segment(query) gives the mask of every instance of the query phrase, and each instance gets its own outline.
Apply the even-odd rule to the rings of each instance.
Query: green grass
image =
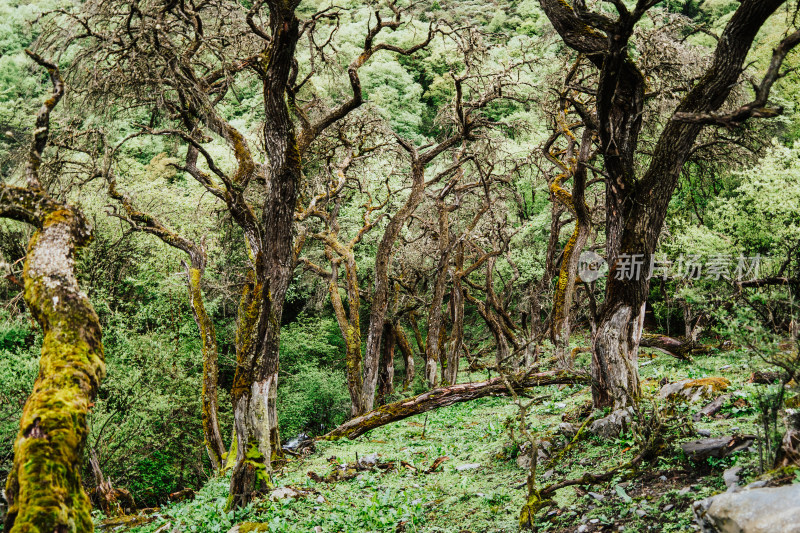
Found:
[[[182,524],[181,531],[228,531],[233,524],[245,521],[263,523],[266,530],[280,532],[310,532],[318,525],[324,532],[406,531],[429,532],[516,532],[519,511],[524,500],[526,472],[517,466],[509,428],[517,435],[516,408],[509,398],[487,398],[440,409],[380,428],[354,441],[318,442],[316,453],[302,460],[292,461],[275,475],[277,484],[310,490],[312,494],[300,499],[258,503],[235,513],[223,512],[227,491],[227,479],[212,479],[193,501],[162,508],[159,519],[132,532],[153,533],[166,522]],[[758,475],[758,454],[742,453],[703,465],[694,465],[685,458],[679,448],[680,441],[697,438],[686,425],[670,436],[670,449],[629,478],[619,477],[604,485],[582,488],[570,487],[557,492],[556,506],[543,510],[538,516],[540,531],[572,531],[585,522],[591,531],[614,530],[623,525],[626,531],[686,531],[691,525],[691,501],[724,490],[721,471],[735,463],[744,467],[745,482]],[[740,352],[725,352],[712,356],[697,357],[691,366],[664,355],[639,360],[645,396],[655,402],[659,380],[723,376],[730,379],[733,396],[724,409],[730,419],[701,421],[695,427],[711,429],[713,435],[756,432],[755,398],[765,386],[746,383],[752,369],[763,365]],[[628,460],[636,453],[633,437],[625,436],[607,442],[593,436],[583,439],[552,468],[554,474],[543,484],[580,476],[584,471],[602,472]],[[586,404],[590,398],[588,387],[551,387],[531,391],[539,400],[529,413],[529,430],[540,438],[553,437],[558,449],[560,437],[556,433],[563,414]],[[363,472],[355,479],[330,484],[313,482],[307,475],[310,470],[324,477],[337,464],[348,462],[376,452],[381,461],[394,461],[397,468],[388,472]],[[673,406],[673,411],[687,416],[703,406],[703,402],[689,406]],[[425,473],[436,458],[449,457],[436,472]],[[457,465],[481,463],[478,469],[456,471]],[[601,502],[586,494],[586,490],[604,494]],[[740,398],[746,400],[737,407],[731,403]],[[577,365],[589,364],[585,356]],[[400,466],[403,461],[417,470]],[[726,372],[719,368],[732,365]]]

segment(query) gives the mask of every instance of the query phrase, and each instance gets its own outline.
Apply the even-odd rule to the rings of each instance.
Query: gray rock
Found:
[[[541,475],[542,480],[543,479],[547,479],[551,478],[554,474],[554,470],[553,469],[549,469]]]
[[[766,486],[768,482],[764,480],[760,480],[749,484],[744,488],[746,489],[750,489],[761,488]]]
[[[691,491],[691,487],[685,487],[678,491],[678,495],[682,496],[686,495]]]
[[[645,511],[641,509],[637,509],[635,512],[637,516],[638,516],[641,518],[646,516],[647,515],[646,511]]]
[[[578,428],[574,425],[568,422],[563,422],[559,424],[559,432],[569,439],[575,438],[573,437],[578,433]]]
[[[674,507],[674,505],[673,504],[669,504],[663,507],[663,512],[667,512],[673,509]]]
[[[589,526],[585,524],[582,525],[577,528],[576,533],[585,533],[589,530]]]
[[[731,384],[726,378],[705,378],[694,380],[683,380],[673,383],[669,383],[663,386],[659,392],[659,397],[664,400],[696,402],[702,399],[708,399],[713,398],[725,390]]]
[[[721,494],[693,503],[693,511],[697,522],[704,533],[800,533],[800,485],[788,485],[776,488],[759,488]]]
[[[516,458],[516,463],[518,467],[526,471],[530,469],[530,465],[531,461],[530,455],[527,453],[520,453]]]
[[[618,437],[620,433],[631,426],[633,411],[632,407],[615,411],[603,418],[594,421],[589,427],[590,432],[604,439],[610,439]]]
[[[605,498],[602,494],[595,492],[588,492],[588,495],[598,501],[603,501]]]
[[[467,464],[459,465],[455,467],[456,471],[463,471],[475,469],[479,468],[482,465],[479,463],[469,463],[471,464]]]
[[[378,462],[378,457],[377,453],[373,453],[363,457],[358,461],[364,466],[370,466],[368,467],[375,466]]]
[[[707,429],[698,429],[696,433],[702,437],[710,437],[711,435],[711,431]]]
[[[269,500],[275,501],[288,498],[299,498],[303,496],[302,493],[290,487],[279,487],[271,492],[269,496]]]
[[[739,466],[735,466],[727,469],[723,472],[723,479],[725,483],[726,487],[731,487],[738,484],[740,480],[739,475],[743,469]]]

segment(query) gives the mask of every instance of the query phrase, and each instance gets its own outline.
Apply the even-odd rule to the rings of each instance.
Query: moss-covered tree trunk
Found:
[[[415,365],[414,354],[411,345],[403,328],[396,320],[393,324],[394,332],[398,347],[399,347],[404,359],[405,367],[405,373],[403,383],[403,389],[404,391],[408,390],[413,382],[415,375]]]
[[[461,277],[463,273],[464,263],[464,250],[463,243],[459,243],[455,255],[455,261],[453,275],[453,284],[450,301],[451,319],[452,325],[450,342],[446,357],[446,364],[443,377],[444,384],[449,385],[457,384],[460,355],[463,346],[464,326],[464,295]]]
[[[509,386],[517,393],[529,388],[557,384],[566,384],[585,383],[585,378],[566,371],[558,370],[538,373],[524,372],[494,378],[483,382],[465,383],[436,388],[416,396],[381,406],[359,417],[353,418],[321,438],[328,440],[347,438],[354,439],[378,427],[438,408],[489,396],[506,396],[511,394]]]
[[[222,457],[225,452],[224,444],[219,427],[218,414],[218,347],[214,325],[206,311],[201,288],[201,282],[205,267],[205,254],[198,258],[192,257],[191,265],[186,265],[189,299],[190,306],[201,336],[203,368],[202,393],[203,412],[202,417],[205,444],[209,458],[215,471],[221,470],[223,463]]]
[[[92,531],[91,503],[81,484],[80,465],[88,431],[87,416],[105,373],[105,368],[99,320],[86,294],[80,290],[75,273],[75,255],[77,250],[89,242],[92,233],[89,223],[77,209],[51,199],[39,183],[39,169],[48,138],[50,113],[63,95],[63,82],[56,66],[29,52],[38,64],[47,68],[54,86],[54,93],[43,105],[37,117],[32,146],[25,170],[27,189],[0,184],[0,216],[33,224],[37,229],[30,241],[24,268],[24,296],[31,313],[43,330],[42,350],[38,373],[32,392],[23,409],[19,432],[15,441],[13,466],[6,483],[5,495],[9,505],[4,531],[14,533],[32,532],[67,533]]]
[[[80,465],[88,430],[86,418],[105,371],[99,320],[86,295],[79,288],[74,270],[75,251],[89,241],[90,229],[86,220],[73,208],[52,203],[41,211],[40,226],[31,239],[24,270],[25,299],[32,314],[44,332],[39,372],[31,395],[25,405],[20,423],[20,430],[14,445],[13,467],[6,484],[6,497],[10,505],[4,530],[12,533],[29,531],[78,532],[92,531],[91,504],[81,484]],[[9,188],[3,186],[0,215],[6,216],[10,199]],[[45,199],[43,191],[39,197],[28,196],[29,201],[40,202]]]
[[[394,358],[396,339],[395,334],[396,330],[391,323],[387,321],[384,326],[383,339],[383,347],[380,366],[378,389],[378,401],[379,405],[384,405],[387,399],[394,391]]]

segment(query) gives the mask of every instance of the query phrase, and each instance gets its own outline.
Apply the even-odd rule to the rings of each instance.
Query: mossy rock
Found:
[[[244,522],[236,525],[227,533],[241,533],[264,532],[269,531],[269,524],[265,523]]]
[[[725,378],[719,377],[711,377],[693,380],[684,380],[664,385],[661,389],[659,393],[660,398],[672,401],[683,401],[694,402],[713,398],[726,391],[730,385],[730,381]]]

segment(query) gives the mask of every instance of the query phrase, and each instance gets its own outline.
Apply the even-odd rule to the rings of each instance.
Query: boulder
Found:
[[[589,427],[590,432],[604,439],[610,439],[618,437],[622,432],[631,426],[633,413],[632,407],[615,411],[603,418],[594,421]]]
[[[669,383],[660,388],[659,397],[663,400],[696,402],[702,399],[710,399],[726,391],[730,385],[730,381],[725,378],[719,377],[712,377],[693,380],[683,380],[673,383]]]
[[[694,503],[693,510],[697,522],[703,532],[708,533],[800,533],[800,485],[789,485],[775,488],[758,488],[720,494]]]

